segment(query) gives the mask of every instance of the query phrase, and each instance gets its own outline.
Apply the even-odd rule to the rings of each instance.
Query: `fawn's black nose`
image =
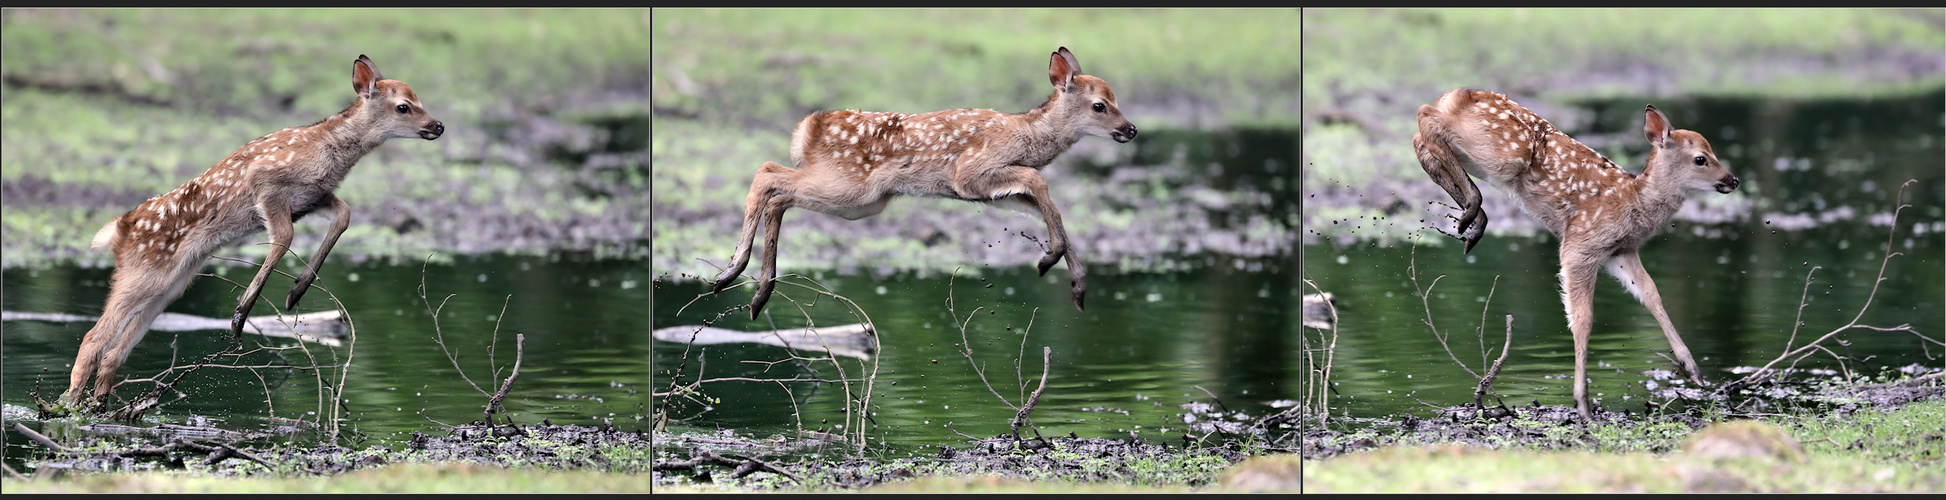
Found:
[[[1733,175],[1728,175],[1717,183],[1715,187],[1719,193],[1727,194],[1735,190],[1740,184],[1740,180]]]
[[[1132,123],[1122,127],[1111,134],[1113,139],[1120,143],[1126,143],[1133,139],[1137,134],[1137,129]]]
[[[442,122],[434,120],[429,126],[421,130],[418,134],[424,139],[429,140],[433,140],[443,135],[444,129]]]

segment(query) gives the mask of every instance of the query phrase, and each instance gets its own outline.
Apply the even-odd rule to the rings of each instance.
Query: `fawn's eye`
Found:
[[[401,104],[396,107],[398,113],[404,114],[410,112],[410,107],[405,104]]]
[[[1702,156],[1696,156],[1694,159],[1695,164],[1699,166],[1706,165],[1707,161],[1706,157]]]
[[[1093,104],[1093,110],[1098,113],[1105,112],[1106,106],[1102,103],[1097,102]]]

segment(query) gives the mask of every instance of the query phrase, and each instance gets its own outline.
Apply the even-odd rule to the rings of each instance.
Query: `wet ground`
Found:
[[[1489,404],[1484,418],[1472,402],[1435,409],[1430,416],[1405,415],[1376,419],[1335,420],[1323,427],[1297,423],[1284,415],[1254,416],[1228,412],[1219,403],[1184,403],[1176,421],[1190,423],[1191,431],[1176,439],[1153,442],[1124,438],[1064,436],[1037,437],[1025,430],[1021,439],[1010,435],[966,440],[898,458],[844,458],[843,446],[820,441],[750,438],[725,429],[709,436],[656,434],[652,483],[658,485],[728,485],[739,490],[858,489],[925,476],[997,475],[1029,480],[1207,487],[1222,481],[1221,471],[1252,456],[1296,453],[1305,459],[1322,459],[1396,445],[1455,444],[1493,448],[1599,451],[1613,442],[1579,429],[1573,406]],[[1918,376],[1888,383],[1834,384],[1825,370],[1802,370],[1725,395],[1707,391],[1663,391],[1655,397],[1672,399],[1655,414],[1597,411],[1595,428],[1605,435],[1626,435],[1652,426],[1665,433],[1677,428],[1678,438],[1717,420],[1784,414],[1800,416],[1847,415],[1862,410],[1889,411],[1916,402],[1946,399],[1946,387],[1937,368],[1911,367],[1904,371]],[[1679,439],[1667,439],[1644,450],[1658,454],[1674,452]],[[1645,379],[1669,379],[1665,373],[1643,373]],[[710,466],[702,457],[727,458]]]
[[[630,473],[639,473],[649,469],[645,454],[650,438],[646,432],[618,430],[613,426],[587,426],[550,424],[485,426],[476,422],[429,433],[417,433],[401,447],[379,445],[356,448],[326,444],[304,445],[263,445],[231,444],[246,435],[204,428],[178,428],[159,432],[153,429],[138,431],[150,439],[132,439],[110,433],[113,424],[95,426],[105,437],[89,438],[36,463],[35,475],[58,475],[71,471],[100,472],[128,472],[186,470],[226,477],[269,475],[332,475],[396,463],[467,462],[495,466]]]

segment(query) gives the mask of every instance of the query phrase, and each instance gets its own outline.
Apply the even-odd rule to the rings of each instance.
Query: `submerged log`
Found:
[[[800,350],[821,352],[869,360],[876,347],[875,331],[869,324],[857,323],[830,327],[785,329],[756,332],[750,332],[694,325],[663,328],[654,330],[651,337],[660,341],[698,345],[733,343],[757,343]]]
[[[290,338],[334,347],[340,346],[348,328],[339,309],[286,316],[252,316],[247,318],[244,331],[271,337]],[[230,326],[230,319],[203,317],[178,313],[163,313],[158,315],[150,329],[157,331],[227,330]],[[97,321],[99,317],[58,313],[41,313],[10,311],[0,311],[0,321],[91,322]]]

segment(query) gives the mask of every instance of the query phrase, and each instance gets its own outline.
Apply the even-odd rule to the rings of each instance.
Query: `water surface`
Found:
[[[462,378],[434,340],[434,325],[419,294],[421,264],[375,260],[351,266],[327,260],[318,282],[342,301],[356,328],[356,343],[346,347],[307,346],[321,364],[351,362],[342,417],[352,444],[397,443],[413,433],[481,419],[486,399],[472,384],[493,391],[510,373],[516,356],[515,334],[527,336],[519,374],[504,405],[518,423],[613,425],[622,430],[646,430],[649,342],[646,318],[638,313],[648,301],[647,267],[636,261],[595,260],[571,256],[523,257],[485,255],[424,266],[425,282],[435,307],[450,294],[439,316],[439,330],[473,384]],[[281,369],[234,370],[204,368],[180,384],[187,397],[163,407],[145,426],[160,421],[181,423],[191,414],[210,418],[215,426],[244,430],[266,428],[266,417],[320,421],[319,380],[309,371]],[[67,421],[43,422],[32,419],[30,391],[51,399],[65,389],[69,368],[90,322],[60,323],[12,321],[5,323],[4,401],[9,421],[22,421],[44,433],[79,436]],[[65,266],[4,271],[6,310],[97,315],[107,294],[108,269]],[[226,331],[150,332],[131,354],[120,375],[144,378],[170,366],[172,353],[180,366],[230,346]],[[226,318],[240,292],[221,280],[201,276],[167,311]],[[44,451],[8,429],[5,460],[14,468]],[[301,353],[289,351],[284,361],[263,353],[246,357],[239,364],[312,364]],[[333,306],[330,293],[312,289],[296,312],[318,311]],[[281,302],[291,280],[273,276],[263,294]],[[233,281],[249,279],[255,268],[211,267]],[[127,398],[148,387],[132,383],[117,390]],[[486,359],[497,322],[499,330],[493,365]],[[289,339],[272,339],[270,345],[295,346]],[[261,302],[253,314],[271,314]]]

